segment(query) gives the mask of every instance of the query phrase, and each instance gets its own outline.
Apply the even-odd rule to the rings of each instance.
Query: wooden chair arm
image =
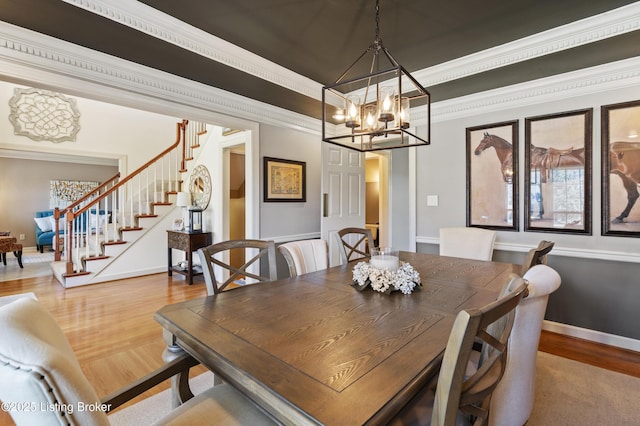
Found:
[[[200,363],[188,354],[183,354],[154,371],[148,374],[123,388],[118,390],[113,393],[101,399],[101,403],[106,404],[107,412],[113,410],[157,385],[179,373],[185,373],[185,377],[188,377],[188,370],[192,367]],[[182,395],[183,402],[194,396],[190,391],[187,384],[186,389],[181,389],[181,392],[187,391],[189,395]]]

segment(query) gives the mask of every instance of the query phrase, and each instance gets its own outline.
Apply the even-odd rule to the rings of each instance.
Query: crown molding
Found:
[[[17,159],[46,161],[103,166],[113,166],[117,167],[124,158],[124,156],[115,156],[111,154],[90,153],[64,152],[47,147],[41,146],[28,147],[10,144],[0,144],[0,157]]]
[[[223,127],[238,127],[238,120],[245,120],[298,130],[320,136],[321,125],[319,120],[160,71],[92,50],[0,21],[0,78],[20,84],[37,86],[60,92],[178,117],[187,117]],[[439,102],[432,103],[432,123],[466,116],[497,111],[610,90],[631,87],[635,90],[640,86],[640,57],[621,61]],[[421,116],[419,111],[412,115],[412,125],[417,126],[427,124],[413,120]]]
[[[68,4],[76,6],[190,51],[317,100],[321,99],[322,85],[276,64],[172,17],[142,3],[125,0],[62,0]],[[439,84],[579,46],[640,29],[640,1],[607,12],[460,58],[429,68],[411,73],[425,87]]]
[[[621,35],[625,33],[640,29],[640,1],[604,13],[536,34],[444,63],[430,68],[412,72],[412,76],[427,87],[466,77],[543,56]]]
[[[432,104],[432,122],[439,122],[474,115],[521,107],[612,90],[632,87],[635,92],[640,85],[640,57],[624,60],[532,81],[478,93]]]
[[[103,17],[207,58],[312,98],[319,99],[323,85],[290,70],[177,19],[158,10],[137,1],[125,0],[61,0],[66,3],[76,6]]]
[[[166,114],[185,117],[227,127],[230,120],[236,118],[302,130],[320,135],[320,120],[296,113],[148,67],[95,51],[0,21],[0,78],[21,84],[34,85],[65,93],[94,98],[98,100]]]

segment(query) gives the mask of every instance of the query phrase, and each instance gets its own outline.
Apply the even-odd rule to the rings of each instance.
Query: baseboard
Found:
[[[621,336],[606,333],[589,329],[582,328],[566,324],[545,320],[542,325],[542,329],[548,331],[585,340],[629,350],[640,352],[640,340],[633,339]]]

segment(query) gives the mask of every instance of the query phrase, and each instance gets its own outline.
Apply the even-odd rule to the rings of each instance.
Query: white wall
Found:
[[[14,129],[8,118],[10,114],[9,100],[14,96],[14,88],[23,87],[0,81],[0,139],[0,148],[6,148],[30,151],[48,152],[54,154],[93,156],[103,158],[123,159],[120,170],[123,176],[134,170],[176,141],[176,123],[183,119],[143,111],[73,96],[64,95],[75,100],[80,114],[80,129],[74,142],[55,143],[47,141],[35,141],[25,136],[14,135]]]

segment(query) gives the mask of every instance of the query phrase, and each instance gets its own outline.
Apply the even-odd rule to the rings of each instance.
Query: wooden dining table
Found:
[[[408,262],[421,274],[422,288],[410,294],[377,292],[369,288],[359,291],[352,286],[352,269],[357,262],[273,282],[244,286],[211,296],[163,307],[154,317],[175,340],[179,346],[224,380],[231,384],[283,424],[314,424],[339,425],[385,424],[396,415],[409,400],[437,374],[454,318],[460,310],[481,307],[495,299],[511,273],[518,273],[520,266],[505,263],[481,261],[418,253],[400,252],[401,261]]]

